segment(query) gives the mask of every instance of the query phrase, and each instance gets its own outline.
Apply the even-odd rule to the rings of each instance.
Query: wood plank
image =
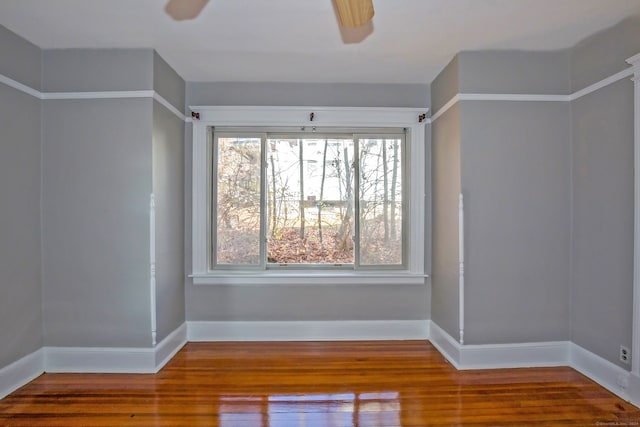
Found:
[[[151,426],[286,427],[292,426],[321,427],[375,427],[452,425],[640,425],[640,409],[622,400],[571,368],[544,368],[456,371],[430,343],[421,341],[377,341],[373,342],[189,343],[157,374],[45,374],[0,401],[0,426]]]

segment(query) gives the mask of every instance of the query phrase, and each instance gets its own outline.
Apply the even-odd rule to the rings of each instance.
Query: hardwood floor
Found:
[[[189,343],[157,374],[46,374],[0,401],[0,426],[114,426],[329,427],[340,426],[363,427],[481,425],[562,425],[603,426],[640,425],[640,410],[622,400],[570,368],[540,368],[473,371],[456,371],[428,342],[416,341],[394,342],[370,342],[264,343]]]

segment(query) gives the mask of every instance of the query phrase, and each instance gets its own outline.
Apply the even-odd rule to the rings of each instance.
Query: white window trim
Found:
[[[192,275],[194,284],[224,285],[287,284],[297,283],[314,284],[410,284],[423,285],[425,276],[424,268],[425,194],[425,120],[420,121],[419,116],[426,113],[427,109],[397,108],[302,107],[189,106],[193,112],[199,113],[200,120],[193,120],[192,185]],[[267,270],[256,272],[228,271],[213,271],[209,270],[208,235],[208,168],[207,129],[211,126],[273,126],[370,127],[404,127],[411,131],[407,142],[411,154],[409,160],[411,186],[408,203],[409,245],[408,269],[404,270],[354,271],[310,271],[300,270],[284,272]]]

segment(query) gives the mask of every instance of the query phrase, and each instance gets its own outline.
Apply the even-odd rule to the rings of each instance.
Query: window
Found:
[[[202,120],[193,123],[193,275],[195,284],[282,282],[289,278],[311,283],[331,277],[348,282],[387,282],[391,279],[413,283],[424,279],[424,186],[425,172],[424,127],[417,122],[418,113],[404,109],[327,109],[317,114],[314,123],[294,126],[302,109],[244,107],[192,107],[200,112]],[[248,109],[252,119],[246,120]]]
[[[213,194],[211,206],[212,269],[223,268],[327,267],[336,268],[405,268],[403,189],[404,178],[405,129],[388,129],[380,130],[362,129],[351,132],[313,128],[307,131],[282,129],[259,133],[254,129],[234,130],[210,127],[212,146],[212,171],[210,183]]]

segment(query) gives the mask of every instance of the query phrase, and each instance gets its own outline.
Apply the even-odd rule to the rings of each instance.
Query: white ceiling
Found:
[[[197,19],[192,21],[175,21],[164,12],[165,0],[0,0],[0,23],[42,48],[155,48],[184,79],[191,81],[367,82],[384,83],[429,83],[457,52],[467,50],[503,49],[554,50],[572,46],[581,40],[632,15],[640,15],[640,0],[374,0],[375,14],[372,33],[360,43],[344,43],[330,0],[211,0]]]

